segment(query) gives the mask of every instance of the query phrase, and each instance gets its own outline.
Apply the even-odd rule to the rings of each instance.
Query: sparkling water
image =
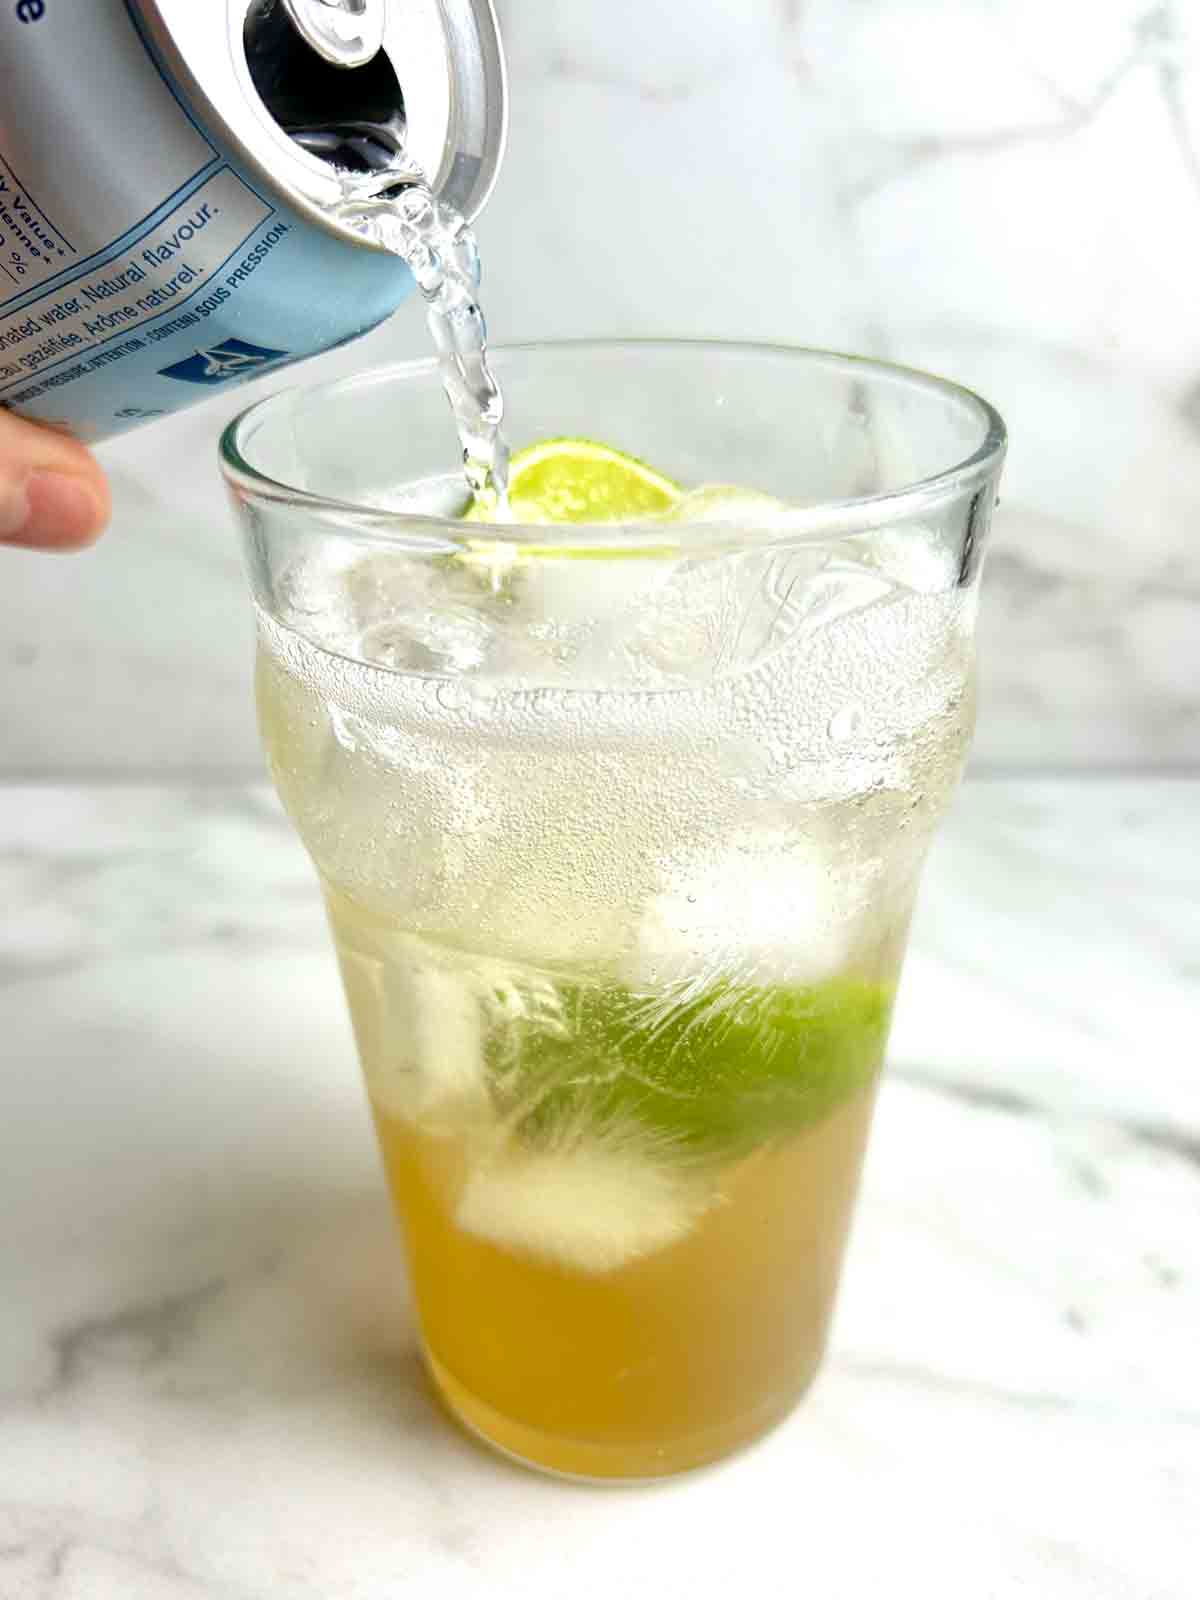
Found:
[[[486,326],[479,300],[480,261],[473,229],[459,213],[435,197],[421,169],[401,150],[383,168],[367,173],[343,173],[343,195],[335,216],[371,241],[398,255],[408,266],[426,303],[428,325],[438,352],[444,385],[460,438],[464,468],[473,495],[495,501],[494,515],[504,517],[509,453],[502,431],[503,399],[488,362]]]
[[[732,653],[719,623],[766,555],[715,561],[638,562],[639,587],[628,597],[588,585],[593,617],[573,617],[548,636],[561,597],[575,598],[578,573],[553,573],[554,589],[464,600],[455,585],[477,582],[448,564],[370,553],[342,571],[312,575],[331,592],[318,619],[303,591],[305,634],[262,617],[260,687],[265,735],[283,798],[326,878],[373,912],[424,938],[544,966],[628,963],[675,974],[672,955],[650,936],[668,905],[711,907],[722,940],[728,935],[763,968],[812,962],[824,974],[877,943],[903,915],[924,845],[957,777],[973,713],[969,596],[918,593],[865,570],[823,573],[794,589],[785,635],[772,634],[767,616],[741,630],[743,653]],[[648,652],[645,645],[685,615],[696,626],[675,652]],[[725,948],[694,931],[685,942],[709,975]],[[782,885],[785,927],[757,885]]]

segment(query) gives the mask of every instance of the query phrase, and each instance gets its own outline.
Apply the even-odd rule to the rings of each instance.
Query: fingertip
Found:
[[[84,445],[61,428],[20,417],[0,406],[0,543],[52,551],[78,550],[92,544],[104,529],[111,515],[111,499],[103,471]]]
[[[107,523],[111,509],[106,486],[91,479],[54,471],[34,471],[24,484],[28,511],[22,525],[7,537],[8,543],[49,551],[74,551],[88,547],[99,537]]]

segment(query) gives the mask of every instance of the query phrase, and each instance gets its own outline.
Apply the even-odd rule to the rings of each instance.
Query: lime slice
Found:
[[[565,1029],[549,1030],[525,1023],[506,1029],[485,1048],[493,1081],[510,1114],[533,1145],[555,1140],[562,1126],[603,1128],[609,1122],[636,1123],[681,1149],[727,1156],[809,1126],[870,1080],[881,1064],[893,998],[889,988],[845,976],[806,986],[752,986],[720,980],[698,994],[689,985],[682,995],[640,993],[619,986],[560,988]]]
[[[694,987],[649,993],[618,986],[555,985],[555,1006],[540,1016],[521,1006],[492,1030],[484,1051],[495,1111],[507,1136],[469,1171],[456,1216],[457,1225],[500,1246],[586,1272],[611,1271],[683,1239],[720,1196],[723,1163],[810,1127],[872,1081],[882,1062],[893,996],[888,988],[843,976],[808,986],[747,986],[719,980],[698,994]]]
[[[604,444],[582,438],[566,437],[544,440],[514,454],[509,469],[509,514],[514,522],[528,524],[573,524],[636,520],[659,516],[668,511],[680,496],[679,485],[642,462]],[[467,521],[484,521],[494,514],[495,503],[476,499],[465,514]]]

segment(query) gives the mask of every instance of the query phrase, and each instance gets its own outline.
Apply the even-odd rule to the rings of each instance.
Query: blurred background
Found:
[[[1013,440],[985,587],[977,769],[1182,768],[1200,764],[1200,16],[1193,0],[722,0],[500,0],[511,78],[512,139],[498,186],[479,224],[489,331],[496,342],[560,335],[692,335],[813,343],[926,367],[978,388],[1006,414]],[[0,564],[0,776],[238,775],[260,769],[251,704],[251,624],[237,545],[215,469],[216,434],[230,415],[295,374],[239,390],[100,449],[116,491],[114,528],[94,552],[68,560],[6,551]],[[371,337],[302,369],[302,382],[429,351],[422,313],[412,301]]]

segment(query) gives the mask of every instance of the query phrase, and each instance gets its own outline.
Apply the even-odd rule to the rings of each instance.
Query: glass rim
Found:
[[[691,524],[609,522],[569,524],[573,550],[661,550],[666,528],[688,528],[689,542],[752,544],[848,536],[919,517],[996,479],[1007,451],[1007,428],[998,410],[975,391],[952,380],[901,364],[816,347],[759,341],[656,337],[542,340],[490,345],[489,354],[500,356],[602,352],[712,352],[792,358],[831,363],[859,376],[906,381],[975,410],[984,437],[970,454],[935,473],[883,492],[781,507],[757,516],[753,531],[737,519]],[[564,525],[489,522],[392,509],[315,492],[267,474],[248,461],[243,446],[246,435],[263,414],[284,407],[302,393],[334,398],[341,392],[439,375],[439,360],[432,356],[378,365],[350,375],[307,386],[297,384],[262,397],[236,415],[221,432],[218,448],[220,466],[227,483],[253,498],[311,512],[353,532],[424,549],[459,549],[466,543],[553,545],[562,542]],[[453,421],[447,406],[446,429],[452,434]],[[444,537],[430,538],[435,527]]]

